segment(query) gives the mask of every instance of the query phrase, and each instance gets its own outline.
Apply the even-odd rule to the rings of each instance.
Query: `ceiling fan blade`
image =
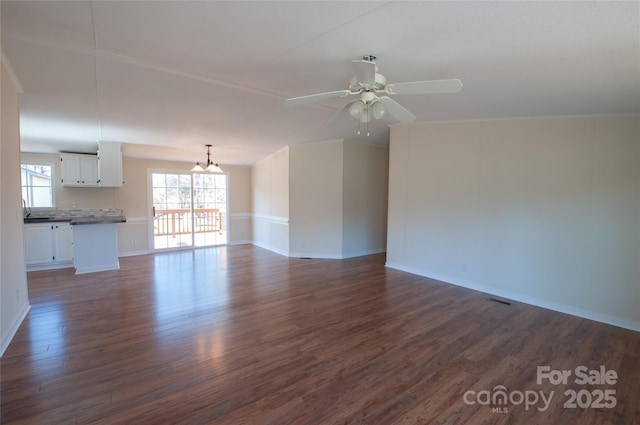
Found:
[[[442,80],[420,81],[392,84],[386,85],[385,92],[388,94],[395,94],[399,95],[408,94],[421,94],[444,93],[456,93],[460,91],[463,86],[461,81],[458,79],[449,79],[447,80]]]
[[[354,100],[350,102],[349,102],[337,113],[328,121],[328,125],[331,126],[337,126],[347,118],[351,118],[350,117],[349,109],[353,103],[357,101],[358,100]]]
[[[353,93],[349,90],[340,90],[338,91],[329,92],[310,95],[287,99],[284,103],[285,106],[291,106],[309,103],[331,98],[340,97],[344,97]]]
[[[375,70],[376,66],[374,62],[363,60],[352,61],[352,66],[357,80],[361,85],[370,86],[375,85]]]
[[[383,104],[387,110],[387,112],[397,120],[402,123],[406,123],[414,121],[417,117],[409,111],[394,100],[386,96],[383,96],[378,98]]]

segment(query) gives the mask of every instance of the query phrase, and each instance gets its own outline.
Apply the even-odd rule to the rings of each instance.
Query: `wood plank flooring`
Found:
[[[121,270],[75,276],[72,269],[28,273],[32,309],[1,360],[1,423],[6,424],[262,424],[582,424],[640,424],[640,333],[517,303],[506,305],[487,300],[489,295],[385,268],[383,254],[340,261],[290,259],[247,245],[121,258]],[[574,371],[579,365],[597,370],[602,364],[618,373],[615,385],[577,385],[573,373],[566,385],[537,384],[537,366]],[[615,390],[615,408],[564,407],[569,389],[580,393],[582,406],[600,390]],[[517,392],[533,399],[532,391],[553,397],[544,411],[542,401],[525,407]],[[510,400],[489,405],[477,403],[497,394],[503,385]]]

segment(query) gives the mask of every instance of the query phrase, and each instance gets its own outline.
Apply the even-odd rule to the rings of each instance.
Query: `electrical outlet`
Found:
[[[136,239],[132,239],[131,242],[131,246],[135,247],[137,245],[137,241]]]

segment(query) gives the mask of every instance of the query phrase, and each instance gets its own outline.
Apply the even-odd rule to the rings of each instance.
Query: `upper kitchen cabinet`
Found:
[[[98,155],[70,153],[61,153],[62,186],[91,187],[96,187],[99,185],[98,162]]]
[[[99,180],[100,187],[121,187],[123,184],[121,143],[104,142],[100,142],[98,152]]]

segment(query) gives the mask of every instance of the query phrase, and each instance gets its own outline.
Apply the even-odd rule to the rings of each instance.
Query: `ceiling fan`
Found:
[[[421,81],[387,84],[386,77],[378,72],[378,68],[375,63],[376,57],[371,55],[366,55],[360,60],[351,61],[355,75],[350,81],[348,89],[291,98],[285,101],[285,106],[299,105],[336,97],[358,96],[358,98],[349,102],[328,122],[333,126],[345,116],[350,116],[357,119],[359,123],[367,123],[373,119],[382,119],[387,113],[401,123],[407,123],[415,120],[416,116],[393,99],[389,95],[425,94],[442,93],[455,93],[460,91],[463,85],[459,79]]]

